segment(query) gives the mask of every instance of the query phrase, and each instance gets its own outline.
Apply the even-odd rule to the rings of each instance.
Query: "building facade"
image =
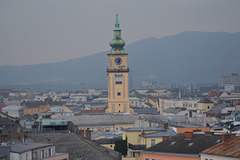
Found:
[[[229,76],[224,75],[220,75],[219,78],[219,80],[218,85],[221,86],[229,85],[240,86],[240,75],[236,74],[233,74]]]
[[[48,103],[47,105],[42,105],[39,107],[34,107],[36,106],[32,107],[24,106],[24,115],[32,115],[40,113],[44,113],[45,112],[50,111],[51,107]]]
[[[108,78],[108,106],[105,112],[108,113],[113,113],[117,112],[124,113],[133,113],[133,111],[129,106],[128,82],[128,77],[129,69],[127,65],[127,58],[128,54],[124,49],[125,42],[121,39],[121,29],[119,28],[118,13],[116,13],[116,18],[114,32],[114,36],[113,40],[109,43],[112,48],[110,52],[108,54],[109,62],[109,66],[107,70]]]

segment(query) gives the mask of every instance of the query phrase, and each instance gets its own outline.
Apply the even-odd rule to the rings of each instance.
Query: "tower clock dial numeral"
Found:
[[[117,56],[114,60],[114,63],[117,65],[121,65],[122,63],[122,58],[118,57]]]

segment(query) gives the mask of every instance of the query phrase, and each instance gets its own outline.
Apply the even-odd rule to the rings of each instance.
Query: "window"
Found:
[[[116,84],[122,84],[122,76],[117,75],[115,76],[116,80]]]
[[[117,92],[117,96],[121,96],[121,92]]]
[[[144,160],[149,160],[149,158],[145,158]]]
[[[154,146],[155,144],[155,139],[151,139],[151,146]]]
[[[37,159],[37,152],[33,152],[33,159]]]
[[[130,150],[129,153],[129,154],[132,158],[133,153],[134,152]]]
[[[138,157],[141,157],[141,152],[138,152]]]
[[[51,147],[48,151],[49,153],[49,157],[53,156],[52,155],[52,150]]]
[[[44,158],[44,150],[42,150],[41,153],[41,158]]]
[[[26,160],[28,160],[28,154],[26,154]]]
[[[150,159],[153,160],[157,160],[154,158]]]

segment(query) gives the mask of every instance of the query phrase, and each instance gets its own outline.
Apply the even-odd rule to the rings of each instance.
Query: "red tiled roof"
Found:
[[[203,151],[202,153],[205,154],[215,155],[220,156],[229,157],[233,157],[240,158],[240,136],[235,136],[233,137],[228,140],[224,142],[222,142]]]
[[[79,113],[103,113],[104,111],[105,110],[97,109],[95,110],[83,110]]]

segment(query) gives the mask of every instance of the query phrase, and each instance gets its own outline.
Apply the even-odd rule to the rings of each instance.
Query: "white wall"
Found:
[[[10,153],[10,160],[32,160],[32,154],[31,150],[20,154],[16,153]],[[21,157],[23,158],[20,158]]]

